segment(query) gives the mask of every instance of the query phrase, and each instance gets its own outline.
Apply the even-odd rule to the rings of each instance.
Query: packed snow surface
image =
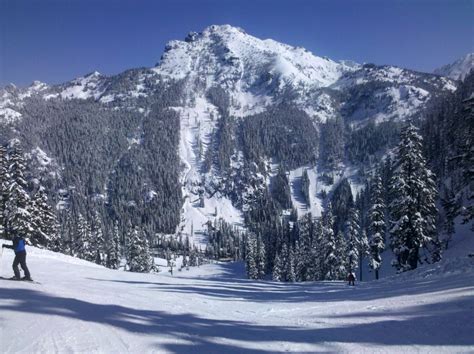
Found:
[[[110,270],[75,258],[29,247],[28,262],[33,276],[40,284],[0,280],[0,344],[2,353],[65,353],[72,352],[95,353],[153,352],[162,353],[206,353],[347,352],[472,352],[474,348],[474,320],[472,315],[474,304],[474,260],[467,257],[456,259],[454,263],[445,262],[434,268],[425,268],[406,276],[388,278],[382,281],[363,283],[351,288],[342,282],[322,282],[289,284],[244,279],[242,264],[214,264],[175,273],[174,278],[164,271],[158,274],[141,274]],[[12,252],[5,250],[1,259],[0,275],[11,276]]]

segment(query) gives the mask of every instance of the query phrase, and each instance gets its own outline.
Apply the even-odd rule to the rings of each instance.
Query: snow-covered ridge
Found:
[[[169,42],[159,63],[156,67],[149,69],[135,69],[110,77],[94,72],[60,85],[50,86],[35,81],[28,89],[6,88],[0,90],[0,121],[10,123],[21,117],[20,110],[23,100],[36,94],[45,99],[91,99],[114,106],[128,100],[128,108],[141,112],[146,112],[146,107],[138,107],[131,101],[153,95],[156,86],[163,82],[181,80],[185,82],[183,96],[192,103],[197,96],[205,96],[207,90],[214,87],[219,87],[225,90],[231,100],[230,112],[235,116],[243,117],[263,111],[268,106],[287,99],[286,93],[291,93],[293,102],[317,121],[324,121],[338,114],[339,104],[325,92],[324,88],[335,90],[348,90],[355,86],[375,81],[382,82],[393,85],[411,85],[416,87],[421,74],[412,71],[390,66],[383,67],[362,65],[349,61],[336,61],[314,55],[304,48],[291,46],[269,39],[262,40],[246,33],[242,29],[226,25],[214,25],[208,27],[199,33],[190,32],[184,41],[174,40]],[[450,79],[433,77],[424,78],[437,89],[454,91],[456,87]],[[405,104],[405,112],[418,109],[420,105]]]
[[[218,83],[233,87],[239,83],[250,87],[265,74],[269,74],[274,78],[291,83],[296,86],[301,85],[327,86],[334,82],[346,71],[358,69],[358,64],[344,62],[340,63],[324,58],[318,57],[302,47],[293,47],[270,39],[262,40],[252,36],[240,29],[229,25],[213,26],[207,27],[202,33],[190,33],[185,41],[170,41],[166,47],[166,51],[159,64],[155,69],[158,73],[175,78],[187,78],[196,68],[200,73],[209,75],[203,77],[209,84]],[[226,67],[223,71],[215,70]]]
[[[225,89],[232,99],[234,115],[247,115],[257,112],[273,101],[274,97],[288,88],[304,95],[313,90],[333,84],[346,72],[357,70],[361,66],[352,62],[336,62],[329,59],[316,56],[304,48],[290,46],[270,39],[262,40],[248,34],[238,28],[226,25],[208,27],[201,33],[191,32],[184,41],[175,40],[168,43],[160,62],[153,70],[164,78],[186,80],[189,92],[204,91],[212,87],[220,87]]]
[[[26,88],[22,89],[17,88],[15,85],[11,84],[5,87],[0,89],[0,123],[11,124],[22,117],[21,113],[19,111],[23,104],[23,100],[34,95],[47,91],[50,87],[46,84],[39,81],[34,81],[31,85]]]
[[[465,56],[460,58],[454,62],[443,66],[434,70],[433,72],[438,75],[445,76],[455,80],[464,80],[464,79],[474,67],[474,53],[470,53]]]

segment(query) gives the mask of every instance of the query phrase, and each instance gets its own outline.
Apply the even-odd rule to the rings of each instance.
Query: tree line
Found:
[[[271,275],[275,281],[338,280],[345,279],[348,273],[360,271],[364,260],[368,262],[378,279],[380,267],[383,261],[382,256],[384,250],[389,246],[395,257],[391,264],[399,271],[415,270],[420,262],[438,262],[441,258],[442,244],[438,237],[437,223],[438,211],[436,205],[437,195],[436,180],[423,155],[423,140],[417,127],[410,123],[401,130],[400,140],[393,157],[385,160],[367,182],[366,186],[358,195],[354,203],[346,180],[341,182],[339,192],[332,195],[326,206],[321,218],[315,219],[309,213],[297,222],[278,218],[278,208],[274,216],[264,216],[255,224],[251,233],[246,238],[244,257],[249,278],[258,279]]]

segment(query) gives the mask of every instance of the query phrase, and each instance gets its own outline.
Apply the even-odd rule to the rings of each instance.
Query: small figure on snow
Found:
[[[15,257],[12,266],[15,276],[11,279],[19,280],[23,280],[32,281],[31,276],[26,263],[26,242],[24,238],[16,233],[12,241],[14,243],[11,245],[2,244],[2,248],[6,248],[13,249],[15,253]],[[20,264],[25,276],[22,279],[20,276],[20,272],[18,268]]]
[[[353,285],[355,285],[355,274],[352,272],[348,274],[347,279],[349,283],[349,285],[355,286]]]

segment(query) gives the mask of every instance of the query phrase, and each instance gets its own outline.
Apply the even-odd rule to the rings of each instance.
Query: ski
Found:
[[[40,282],[33,280],[29,280],[19,279],[11,278],[0,276],[1,281],[2,280],[6,280],[18,282],[30,283],[37,284],[41,284]]]

